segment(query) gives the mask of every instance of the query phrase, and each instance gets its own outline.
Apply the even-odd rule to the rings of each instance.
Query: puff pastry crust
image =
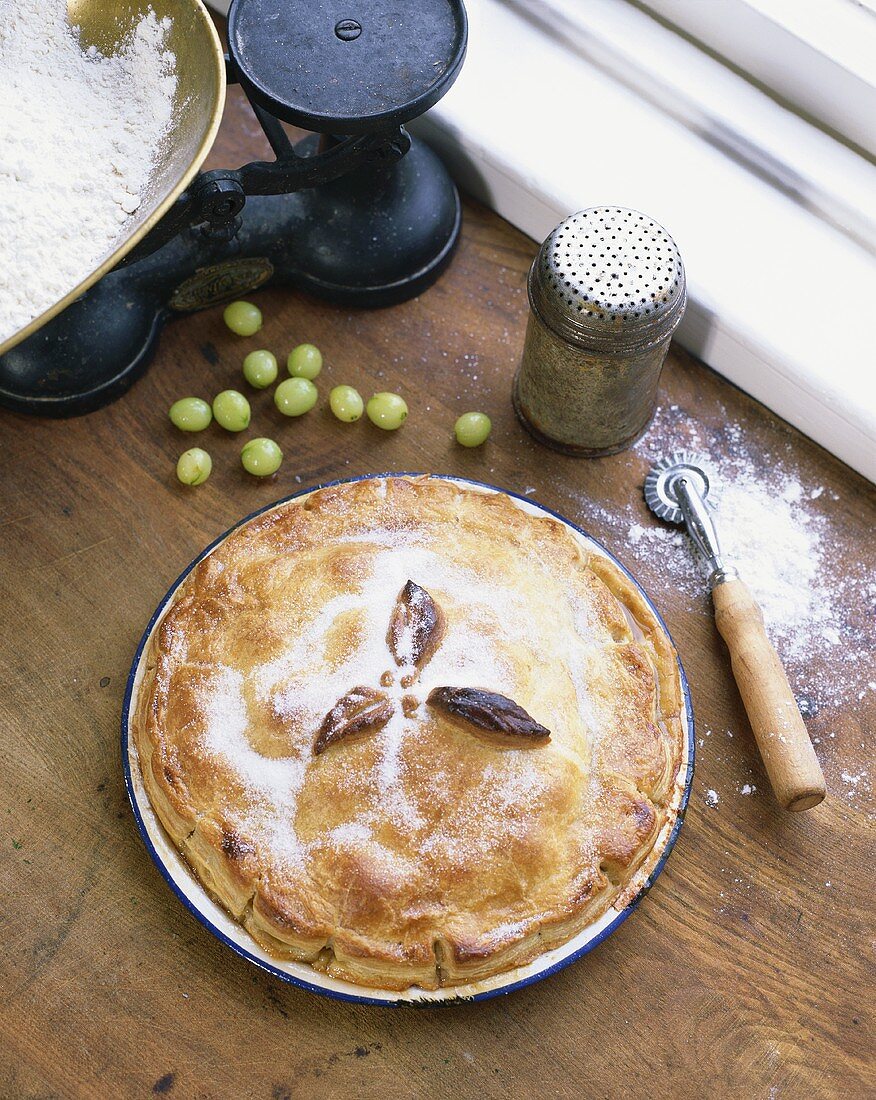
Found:
[[[157,816],[203,885],[266,951],[364,986],[395,990],[461,985],[509,970],[570,939],[612,905],[623,908],[653,866],[677,812],[683,754],[682,693],[675,652],[663,629],[628,578],[601,554],[589,553],[557,520],[529,514],[504,494],[488,494],[437,478],[386,477],[329,487],[271,510],[233,531],[194,569],[176,593],[147,644],[136,690],[132,729],[145,786]],[[500,696],[532,722],[529,737],[491,727],[493,704],[478,692]],[[481,725],[465,716],[476,693]]]

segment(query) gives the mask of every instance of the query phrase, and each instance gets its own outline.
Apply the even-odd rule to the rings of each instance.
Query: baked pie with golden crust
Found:
[[[460,985],[510,970],[571,938],[612,905],[622,909],[653,867],[677,815],[683,754],[682,693],[675,651],[661,626],[630,580],[608,558],[587,550],[561,522],[528,512],[507,497],[436,478],[389,477],[342,484],[278,506],[235,529],[185,578],[148,642],[135,691],[132,729],[145,786],[156,814],[202,884],[267,952],[362,985],[396,990]]]

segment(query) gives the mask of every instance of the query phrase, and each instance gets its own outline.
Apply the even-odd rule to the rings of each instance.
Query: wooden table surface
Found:
[[[282,984],[230,952],[188,914],[166,886],[139,839],[123,785],[117,732],[125,680],[139,636],[164,591],[195,554],[242,515],[308,484],[375,471],[419,469],[470,476],[523,492],[585,524],[624,560],[634,564],[610,517],[627,508],[648,523],[639,495],[647,454],[684,443],[684,425],[695,424],[719,463],[730,448],[725,424],[736,422],[753,453],[783,453],[811,484],[823,485],[832,556],[851,565],[871,556],[876,505],[871,486],[683,353],[672,354],[661,384],[662,414],[642,447],[600,462],[559,457],[532,442],[513,417],[508,396],[526,321],[525,276],[535,245],[485,209],[466,203],[463,244],[448,274],[420,299],[386,311],[354,314],[278,289],[258,293],[266,326],[253,343],[230,336],[216,309],[179,321],[165,332],[152,370],[122,400],[86,418],[52,423],[0,412],[0,593],[0,717],[4,757],[0,777],[0,1097],[195,1097],[624,1097],[628,1096],[859,1097],[876,1094],[871,1055],[873,805],[846,797],[838,776],[873,725],[875,692],[823,708],[811,722],[831,790],[824,805],[804,815],[783,815],[771,798],[704,594],[691,600],[656,569],[642,575],[672,631],[689,674],[701,741],[691,804],[676,850],[639,910],[596,951],[550,979],[493,1002],[406,1012],[340,1003]],[[301,340],[315,341],[327,356],[321,389],[338,382],[403,392],[413,411],[400,433],[335,422],[323,409],[282,424],[265,392],[253,400],[255,425],[279,438],[287,457],[276,478],[259,482],[240,471],[239,440],[212,427],[207,434],[215,471],[204,487],[185,490],[174,481],[175,458],[190,443],[170,426],[165,410],[176,397],[236,386],[243,349],[266,345],[282,352]],[[264,154],[254,122],[233,93],[212,166]],[[472,406],[489,412],[496,427],[486,448],[465,452],[451,441],[454,417]],[[817,663],[806,670],[808,684],[832,675]],[[758,786],[757,797],[738,796],[740,776]],[[703,800],[709,787],[723,794],[717,809]],[[851,610],[860,631],[868,621],[861,608]],[[738,730],[732,740],[702,733]]]

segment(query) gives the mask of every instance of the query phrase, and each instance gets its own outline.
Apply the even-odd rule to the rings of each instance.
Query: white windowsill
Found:
[[[647,7],[701,41],[794,104],[872,153],[876,153],[876,84],[873,71],[876,64],[876,10],[872,0],[776,0],[641,0]]]
[[[641,209],[661,222],[679,243],[688,271],[689,307],[678,336],[680,343],[871,480],[876,480],[876,377],[873,330],[876,313],[876,259],[857,239],[806,208],[630,86],[615,79],[558,36],[542,32],[534,21],[500,0],[468,0],[472,32],[468,58],[457,83],[434,109],[411,127],[437,148],[465,187],[538,241],[570,212],[587,206],[614,204]],[[831,193],[829,165],[812,165],[828,203]],[[867,179],[864,162],[855,187]],[[837,145],[839,163],[850,153]]]

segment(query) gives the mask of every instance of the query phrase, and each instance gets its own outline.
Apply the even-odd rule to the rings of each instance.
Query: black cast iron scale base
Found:
[[[269,0],[237,0],[230,9],[228,75],[242,84],[278,159],[233,170],[201,173],[163,220],[117,267],[71,306],[0,359],[0,404],[35,415],[61,417],[87,413],[119,397],[147,369],[163,325],[174,317],[239,297],[265,284],[289,285],[338,304],[362,307],[387,306],[415,297],[438,277],[450,261],[460,230],[460,197],[442,164],[426,145],[411,140],[402,125],[438,101],[458,74],[466,48],[466,18],[461,0],[418,0],[417,5],[388,0],[288,0],[282,7],[282,25],[263,16],[279,7]],[[291,146],[278,118],[322,134]]]

